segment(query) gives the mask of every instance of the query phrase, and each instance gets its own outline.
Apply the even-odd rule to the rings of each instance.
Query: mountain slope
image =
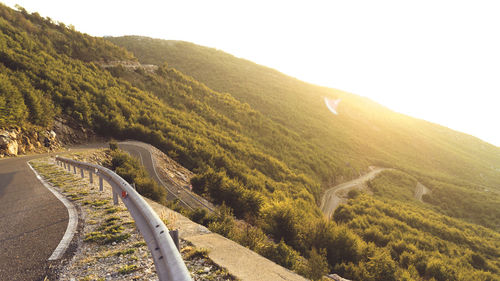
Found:
[[[386,162],[390,160],[387,164],[448,178],[457,178],[479,184],[497,186],[500,182],[500,175],[496,169],[500,169],[500,149],[473,137],[427,122],[393,112],[374,103],[367,99],[335,90],[308,84],[252,62],[232,56],[221,51],[186,42],[161,40],[135,36],[126,36],[107,39],[133,52],[142,63],[159,64],[166,62],[171,66],[195,78],[215,90],[228,93],[304,137],[326,154],[334,154],[339,151],[372,161],[376,159]],[[333,118],[323,105],[322,96],[339,97],[342,101],[339,107],[340,116]],[[365,168],[361,165],[358,170]]]
[[[247,246],[285,266],[301,271],[304,267],[304,258],[328,263],[329,270],[362,280],[381,279],[388,271],[392,280],[412,275],[413,279],[439,277],[442,267],[436,267],[436,259],[442,264],[451,264],[451,276],[497,276],[499,271],[499,234],[489,229],[440,215],[427,205],[401,205],[381,222],[367,220],[350,222],[352,215],[364,206],[373,204],[374,209],[386,210],[384,198],[374,197],[371,203],[362,196],[349,202],[358,206],[334,213],[335,221],[325,221],[317,205],[321,183],[355,177],[370,165],[398,165],[413,175],[434,183],[429,168],[422,168],[419,162],[404,158],[405,154],[427,161],[425,157],[404,149],[405,145],[413,145],[413,139],[400,131],[408,124],[393,124],[393,118],[408,118],[388,111],[365,99],[283,77],[277,71],[267,70],[271,76],[263,76],[257,71],[254,81],[257,91],[251,91],[253,99],[245,103],[235,98],[236,93],[217,91],[174,68],[160,65],[157,69],[138,65],[133,54],[102,39],[82,34],[34,14],[15,11],[0,5],[0,127],[19,126],[26,130],[37,127],[50,128],[55,117],[68,118],[104,136],[138,139],[154,145],[197,174],[192,181],[193,189],[222,206],[218,217],[212,218],[211,227],[230,236],[238,226],[230,218],[232,213],[252,224],[237,233]],[[391,253],[392,245],[372,242],[380,235],[374,230],[363,232],[373,226],[387,231],[384,225],[407,224],[417,236],[425,236],[431,243],[409,247],[406,257],[416,259],[423,265],[415,270]],[[322,94],[344,98],[338,119],[325,110],[322,99],[315,98]],[[443,162],[456,156],[461,161],[474,154],[467,156],[468,146],[450,146],[450,152],[436,158]],[[226,76],[220,80],[239,87],[246,86],[244,80],[236,74],[243,69],[238,66],[233,76]],[[439,168],[438,183],[452,177],[446,172],[449,166]],[[443,233],[427,231],[443,224],[449,225],[451,230]],[[459,187],[446,181],[440,188],[457,192]],[[453,251],[436,251],[441,246],[454,242]],[[411,245],[415,236],[401,236],[402,244]],[[382,130],[397,139],[388,144],[381,142],[389,138],[377,130]],[[427,221],[418,216],[420,212],[438,219]],[[437,148],[433,142],[428,142],[425,154]],[[497,180],[485,172],[485,185]],[[492,217],[498,211],[487,207]],[[433,133],[421,128],[423,135]],[[393,154],[390,144],[397,146]],[[475,180],[465,176],[461,180]],[[465,191],[474,192],[466,185]],[[477,217],[466,218],[475,222]],[[498,159],[490,155],[493,163]],[[436,186],[432,198],[436,199]],[[482,213],[474,209],[473,215]],[[473,253],[475,258],[463,253]]]
[[[287,76],[276,71],[213,49],[186,42],[161,40],[135,36],[105,38],[134,53],[142,63],[157,64],[164,63],[192,76],[215,90],[228,93],[287,129],[299,143],[307,143],[308,150],[294,156],[306,165],[296,167],[325,186],[343,181],[347,178],[353,178],[366,171],[369,165],[398,168],[411,174],[436,191],[429,202],[444,213],[488,226],[500,229],[499,211],[493,207],[484,208],[483,203],[490,207],[500,203],[500,149],[476,138],[441,126],[393,112],[365,98],[339,91],[309,84]],[[338,116],[333,116],[324,105],[323,96],[341,98]],[[461,201],[456,203],[471,211],[465,213],[457,209],[446,194],[451,192]],[[290,165],[294,162],[279,151],[272,155]],[[459,198],[474,198],[465,200]]]

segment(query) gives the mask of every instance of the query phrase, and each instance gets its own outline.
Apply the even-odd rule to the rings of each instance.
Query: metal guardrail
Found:
[[[84,170],[89,172],[89,181],[93,184],[93,179],[94,173],[99,179],[100,190],[103,191],[103,180],[106,180],[112,187],[113,198],[114,204],[118,204],[118,198],[119,196],[134,219],[138,229],[143,236],[153,257],[158,277],[161,281],[166,280],[184,281],[191,280],[190,274],[174,242],[169,234],[169,230],[158,216],[147,203],[125,180],[109,169],[101,166],[56,156],[56,163],[61,166],[70,171],[73,167],[73,172],[77,174],[77,168],[80,169],[81,176],[84,177]]]
[[[177,195],[175,191],[170,188],[168,184],[163,181],[156,168],[155,159],[150,149],[145,147],[141,144],[147,144],[136,140],[130,139],[125,140],[132,143],[132,145],[136,145],[148,151],[152,162],[153,170],[156,176],[160,182],[159,183],[164,186],[171,195],[172,195],[180,202],[186,207],[190,209],[192,212],[195,208],[189,204],[184,200]],[[169,182],[173,186],[177,187],[177,189],[181,189],[193,199],[208,210],[214,213],[216,212],[214,208],[211,207],[189,191],[185,190],[185,188],[175,182],[171,178],[166,177]],[[140,145],[133,144],[138,142]],[[142,156],[140,156],[141,160],[142,162]],[[127,144],[126,142],[122,144]]]
[[[160,176],[156,170],[156,166],[154,162],[155,162],[152,154],[150,150],[148,148],[148,151],[152,160],[153,168],[156,175],[160,181],[162,185],[166,188],[181,202],[192,210],[194,210],[194,208],[188,204],[178,196],[175,193],[175,191],[171,191],[167,184],[165,184]],[[179,185],[175,182],[169,178],[167,176],[167,179],[171,184],[175,186],[179,189],[181,189],[193,199],[199,203],[210,211],[214,213],[215,211],[214,209],[195,196],[190,192],[186,191],[183,187]]]

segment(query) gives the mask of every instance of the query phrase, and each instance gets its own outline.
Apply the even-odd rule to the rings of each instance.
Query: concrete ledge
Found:
[[[234,276],[243,281],[281,280],[298,281],[303,281],[308,280],[303,277],[238,244],[218,234],[210,232],[206,227],[193,222],[184,216],[161,205],[145,198],[145,199],[160,217],[164,217],[179,230],[179,236],[197,246],[195,247],[209,249],[209,258],[220,266],[225,268]]]

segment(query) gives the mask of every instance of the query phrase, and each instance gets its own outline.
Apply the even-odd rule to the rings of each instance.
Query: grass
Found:
[[[133,247],[138,248],[145,246],[146,246],[146,242],[142,241],[138,242],[137,242],[132,245]]]
[[[132,248],[130,249],[126,249],[119,251],[115,252],[114,255],[115,256],[129,255],[135,253],[136,250]]]
[[[181,252],[184,256],[185,261],[186,260],[190,260],[196,258],[208,258],[208,250],[203,248],[199,249],[191,246],[187,246],[182,249]]]
[[[121,267],[118,271],[118,273],[123,275],[131,273],[136,271],[139,270],[138,266],[136,265],[128,265]]]
[[[105,209],[105,212],[108,214],[112,214],[117,212],[121,210],[120,209],[116,207],[109,207]]]
[[[130,233],[125,233],[121,234],[119,233],[115,234],[105,233],[97,231],[95,232],[91,232],[85,235],[84,241],[87,242],[93,242],[101,244],[110,244],[114,242],[118,243],[127,239],[130,237]]]

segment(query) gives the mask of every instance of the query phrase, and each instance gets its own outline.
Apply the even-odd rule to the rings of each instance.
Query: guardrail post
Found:
[[[99,177],[99,190],[102,191],[103,191],[103,179],[100,175]]]
[[[80,168],[81,176],[83,179],[84,177],[84,172],[83,168]]]
[[[68,171],[71,173],[71,165],[73,165],[73,171],[76,175],[76,167],[82,169],[89,170],[89,179],[93,180],[93,172],[99,177],[99,182],[100,190],[103,191],[103,180],[105,180],[112,186],[113,199],[115,206],[119,203],[118,197],[121,197],[123,203],[127,208],[134,220],[137,228],[142,235],[148,246],[154,261],[157,275],[160,280],[193,281],[179,252],[178,232],[177,230],[170,232],[168,229],[147,203],[123,178],[104,167],[78,161],[57,157],[62,161],[66,162]],[[83,177],[83,170],[81,170],[82,175]]]
[[[170,230],[169,233],[178,251],[180,251],[179,237],[179,233],[178,229],[174,229],[176,230]]]
[[[113,197],[113,201],[114,205],[118,205],[119,203],[118,198],[118,194],[114,189],[113,187],[112,189]]]
[[[93,181],[93,171],[89,170],[89,181],[92,185]]]

